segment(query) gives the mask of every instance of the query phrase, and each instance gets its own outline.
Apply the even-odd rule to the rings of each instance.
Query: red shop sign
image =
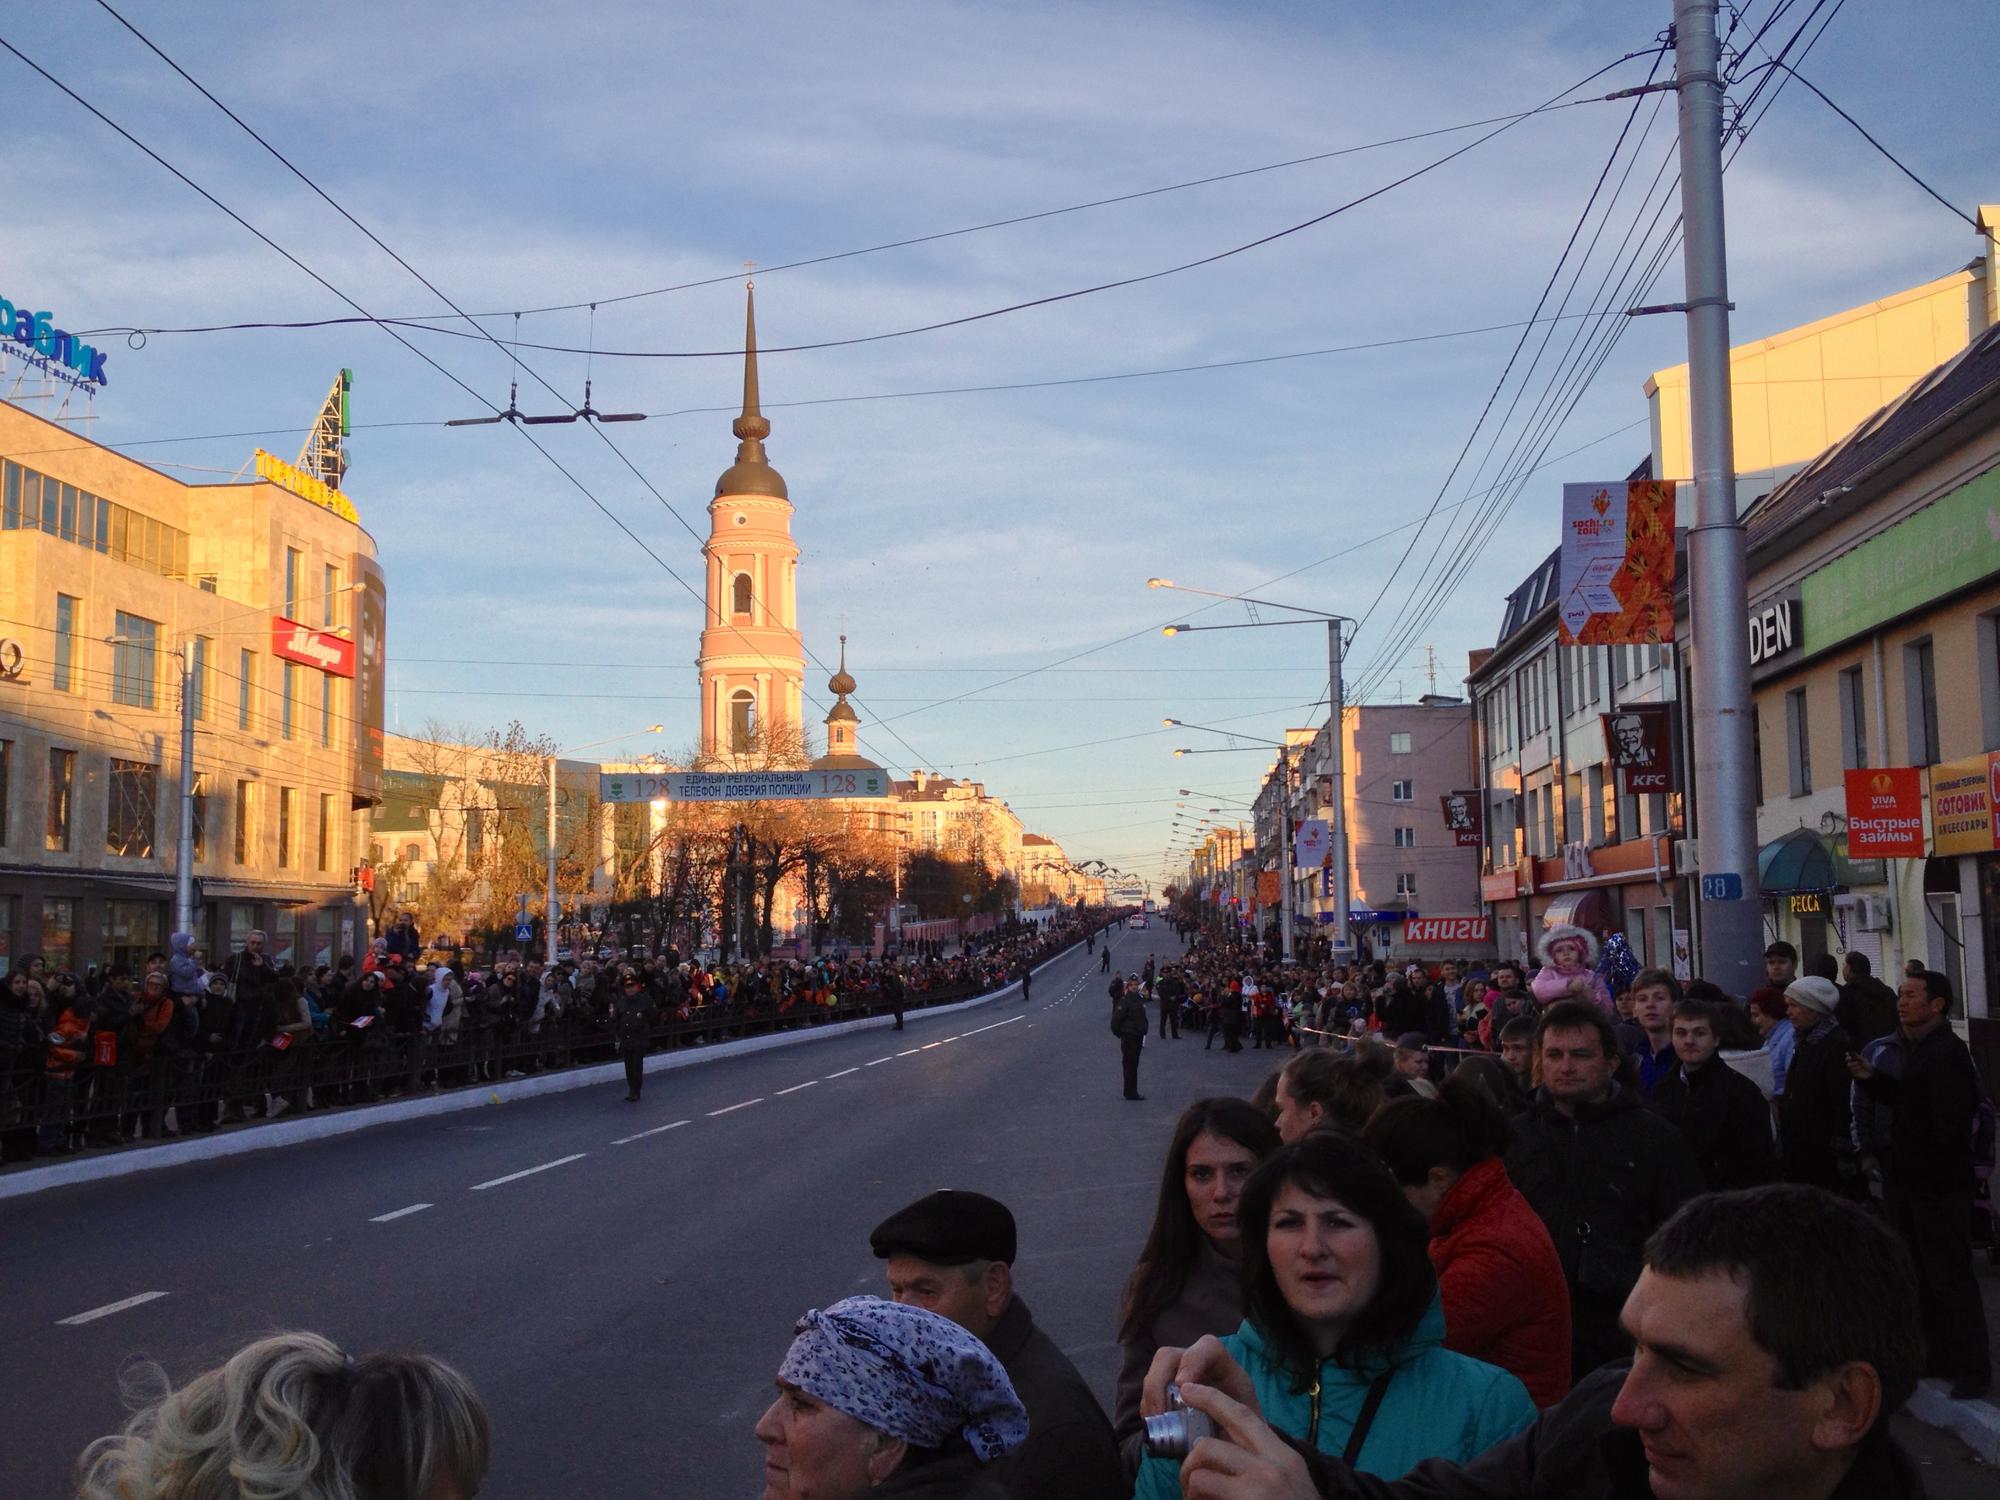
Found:
[[[355,645],[351,639],[329,632],[316,630],[280,616],[274,616],[272,622],[272,653],[284,660],[318,669],[331,675],[352,679],[355,675]]]
[[[1926,854],[1923,824],[1923,796],[1920,769],[1907,767],[1849,770],[1844,773],[1849,857],[1854,859],[1898,857],[1921,858]]]
[[[1487,916],[1416,917],[1405,919],[1403,940],[1408,944],[1486,943],[1491,939],[1491,924]]]

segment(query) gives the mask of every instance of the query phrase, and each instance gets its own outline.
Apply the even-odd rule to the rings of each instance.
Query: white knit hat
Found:
[[[1793,981],[1785,991],[1785,997],[1823,1016],[1834,1015],[1840,997],[1836,985],[1830,980],[1816,976],[1804,976]]]

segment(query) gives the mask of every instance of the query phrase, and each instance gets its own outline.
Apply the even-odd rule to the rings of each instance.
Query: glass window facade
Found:
[[[158,623],[120,610],[114,616],[113,701],[126,706],[151,709],[157,706],[158,663],[157,659]]]
[[[188,578],[188,534],[184,531],[8,460],[0,469],[0,530],[38,530],[64,541],[79,545],[166,577]]]

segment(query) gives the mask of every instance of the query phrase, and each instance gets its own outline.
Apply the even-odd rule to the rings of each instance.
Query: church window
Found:
[[[739,573],[734,578],[732,592],[732,605],[733,613],[740,616],[748,616],[752,613],[753,590],[752,580],[748,573]]]
[[[730,732],[731,748],[733,752],[746,752],[751,749],[756,729],[755,698],[748,689],[736,691],[731,697]]]

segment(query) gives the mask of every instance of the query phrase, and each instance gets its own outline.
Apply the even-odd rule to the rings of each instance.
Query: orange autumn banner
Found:
[[[1564,485],[1562,538],[1559,574],[1559,640],[1564,645],[1661,644],[1673,640],[1675,482],[1669,481],[1617,481]]]

